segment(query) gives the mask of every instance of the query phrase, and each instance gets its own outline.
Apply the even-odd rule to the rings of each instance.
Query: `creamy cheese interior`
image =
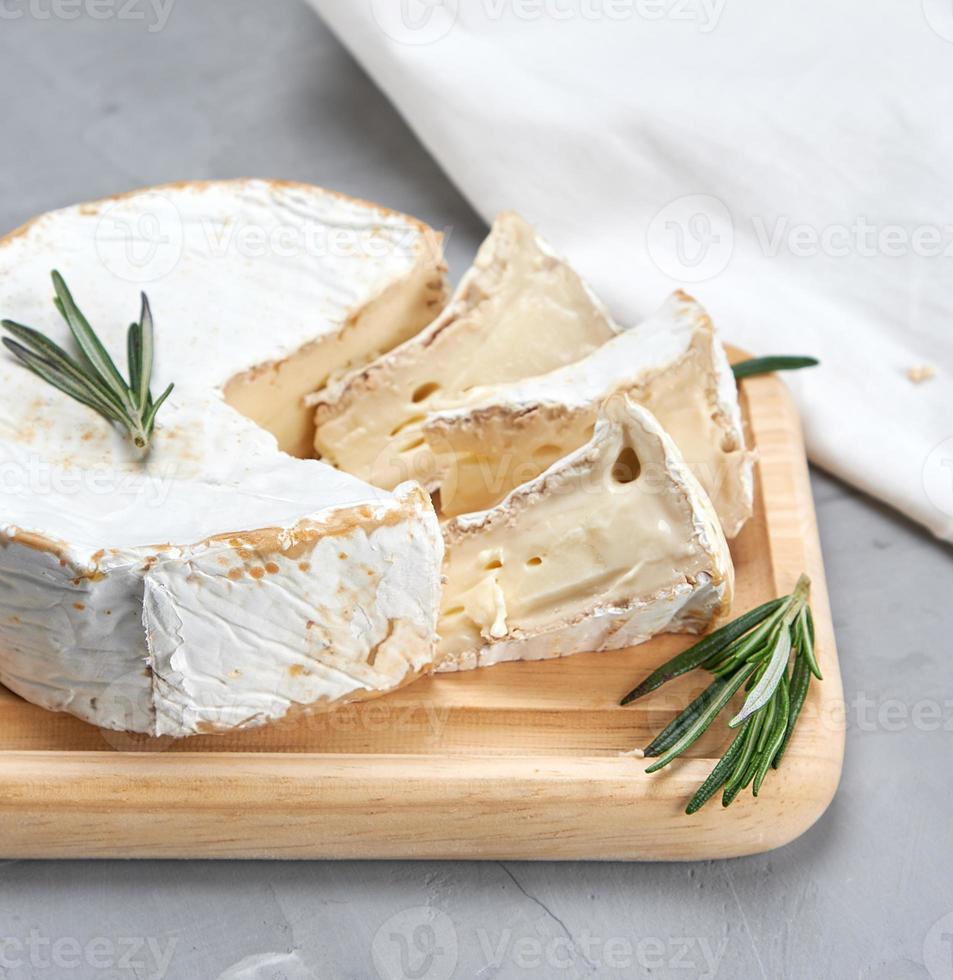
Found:
[[[523,220],[508,214],[500,216],[449,306],[433,324],[400,347],[342,382],[316,395],[316,449],[322,459],[377,486],[390,487],[410,478],[429,486],[435,479],[435,462],[421,431],[428,412],[450,403],[476,385],[514,380],[548,371],[581,358],[615,335],[614,324],[577,275],[563,262],[552,255]]]
[[[441,513],[449,517],[485,510],[498,504],[519,485],[535,478],[557,461],[583,445],[592,437],[598,405],[570,408],[542,405],[524,412],[488,411],[448,421],[440,419],[426,425],[427,443],[434,455],[439,474]]]
[[[306,396],[333,379],[385,353],[415,334],[433,320],[445,302],[445,288],[439,239],[430,235],[430,240],[404,281],[391,285],[354,315],[344,330],[311,342],[281,361],[258,366],[231,379],[223,389],[226,402],[276,437],[280,448],[291,455],[306,458],[314,457],[314,410],[305,403]]]
[[[637,615],[640,606],[658,606],[648,614],[653,633],[676,616],[678,589],[722,584],[731,577],[727,549],[711,509],[673,445],[649,413],[618,395],[608,403],[590,441],[537,479],[519,488],[496,509],[451,520],[444,527],[448,547],[445,568],[446,582],[438,627],[440,657],[467,667],[494,660],[494,644],[581,626],[588,620],[603,620],[601,628],[587,634],[592,643],[575,649],[595,649],[639,641],[638,630],[626,629],[614,643],[613,633]]]
[[[494,506],[521,483],[533,478],[590,438],[600,405],[615,391],[624,391],[651,411],[671,437],[713,501],[728,534],[733,536],[751,513],[751,459],[746,450],[734,382],[724,351],[705,311],[687,295],[676,292],[651,319],[615,337],[579,362],[543,375],[510,384],[479,386],[457,401],[457,407],[432,414],[424,425],[425,437],[437,461],[443,514],[452,516]]]

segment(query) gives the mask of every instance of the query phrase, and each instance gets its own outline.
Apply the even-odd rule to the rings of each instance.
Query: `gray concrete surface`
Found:
[[[842,788],[827,816],[800,840],[778,852],[748,859],[690,865],[477,863],[233,863],[13,862],[0,865],[0,978],[277,978],[472,977],[837,978],[892,980],[953,977],[953,779],[953,685],[948,664],[953,626],[953,553],[908,523],[822,474],[813,475],[848,700],[848,751]],[[254,174],[312,181],[397,206],[451,231],[449,252],[456,274],[463,268],[484,229],[383,98],[311,13],[295,0],[193,0],[175,5],[161,31],[144,0],[126,8],[147,18],[65,19],[80,5],[54,0],[7,0],[0,11],[1,226],[10,227],[47,208],[159,181]],[[416,929],[429,915],[432,933]]]

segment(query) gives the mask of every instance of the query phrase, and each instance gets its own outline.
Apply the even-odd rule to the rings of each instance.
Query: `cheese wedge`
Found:
[[[555,257],[524,220],[511,213],[500,215],[448,306],[432,324],[389,354],[314,396],[309,402],[315,406],[316,451],[323,460],[378,486],[389,488],[409,478],[430,486],[436,478],[433,456],[426,445],[421,427],[428,412],[453,401],[477,384],[509,381],[545,372],[578,360],[615,335],[617,329],[600,303],[568,265]]]
[[[678,291],[646,322],[614,337],[588,356],[571,365],[521,382],[475,387],[452,408],[430,414],[423,428],[438,468],[442,512],[448,516],[491,508],[516,487],[590,439],[600,406],[614,391],[623,391],[651,411],[674,441],[713,503],[728,537],[737,534],[752,512],[752,455],[746,449],[736,386],[726,355],[710,318],[694,299]]]
[[[0,242],[0,314],[38,328],[69,350],[68,331],[51,304],[50,269],[59,268],[88,318],[120,363],[127,323],[138,313],[138,280],[147,289],[156,321],[155,392],[173,380],[176,389],[160,412],[152,452],[140,461],[126,436],[95,413],[38,379],[5,354],[0,359],[0,502],[0,682],[29,700],[108,728],[175,736],[262,724],[296,712],[390,691],[432,668],[443,543],[428,495],[415,484],[384,492],[314,460],[297,459],[281,451],[272,426],[288,449],[298,443],[308,417],[300,396],[328,375],[374,356],[415,332],[443,301],[443,264],[429,229],[410,218],[312,187],[246,180],[165,187],[47,214]]]
[[[701,631],[730,606],[733,589],[733,569],[725,538],[710,502],[670,438],[650,413],[622,393],[607,400],[589,441],[531,481],[519,486],[494,508],[445,522],[445,587],[438,629],[440,670],[468,669],[516,659],[539,659],[637,644],[662,631]]]

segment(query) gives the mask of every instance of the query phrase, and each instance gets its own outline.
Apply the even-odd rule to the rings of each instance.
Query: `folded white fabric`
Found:
[[[676,285],[687,288],[707,307],[726,337],[756,353],[803,353],[820,357],[823,367],[787,376],[802,410],[811,460],[953,541],[953,129],[948,98],[953,82],[953,7],[948,1],[824,0],[772,3],[740,0],[310,0],[404,115],[464,194],[487,220],[506,207],[521,211],[583,273],[622,321],[649,313]]]

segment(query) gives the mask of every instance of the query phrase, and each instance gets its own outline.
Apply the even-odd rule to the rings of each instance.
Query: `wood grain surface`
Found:
[[[735,614],[791,589],[802,570],[812,577],[818,653],[825,681],[814,685],[781,770],[770,774],[757,801],[746,792],[725,812],[716,798],[692,818],[682,815],[685,804],[728,742],[727,715],[683,758],[661,773],[644,775],[645,762],[622,753],[644,745],[703,685],[704,677],[690,675],[626,709],[617,700],[656,665],[693,641],[687,637],[665,636],[634,649],[435,676],[381,699],[259,730],[173,741],[100,731],[69,716],[47,713],[0,687],[0,857],[649,859],[657,860],[721,858],[764,851],[791,841],[813,824],[830,803],[839,781],[844,745],[843,696],[799,419],[782,380],[768,375],[743,382],[742,397],[749,434],[758,452],[755,517],[731,546],[737,573]]]

